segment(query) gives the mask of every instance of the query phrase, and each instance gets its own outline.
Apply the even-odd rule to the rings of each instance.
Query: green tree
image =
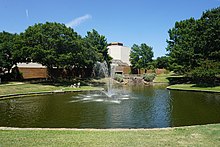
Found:
[[[205,60],[213,60],[219,62],[220,60],[220,51],[219,47],[220,41],[220,7],[213,9],[207,11],[203,13],[202,17],[197,21],[197,27],[195,31],[196,33],[195,54],[197,54],[197,59],[198,59],[202,62]]]
[[[165,56],[160,56],[162,57],[158,57],[156,60],[156,68],[160,68],[169,69],[170,65],[169,63],[170,63],[169,57]]]
[[[104,62],[104,60],[107,64],[109,68],[110,66],[110,64],[112,59],[108,53],[108,47],[107,49],[108,44],[107,43],[107,38],[106,40],[105,36],[101,35],[95,30],[94,29],[90,32],[87,32],[87,35],[85,37],[86,44],[91,50],[95,50],[97,54],[96,55],[94,59],[97,59],[97,61],[102,62]]]
[[[149,65],[152,61],[153,56],[153,52],[152,50],[153,48],[149,46],[144,43],[143,43],[139,46],[136,44],[133,45],[131,49],[130,57],[130,61],[132,65],[132,67],[133,67],[139,70],[138,73],[140,73],[140,69],[143,68],[145,69],[145,73]]]
[[[169,55],[171,58],[173,70],[178,72],[183,73],[190,71],[194,66],[194,48],[196,39],[194,30],[196,25],[196,21],[194,18],[190,18],[190,19],[178,22],[175,23],[175,27],[171,29],[168,31],[170,38],[167,42],[168,44],[167,51],[169,51]]]
[[[80,43],[81,37],[71,28],[67,28],[64,24],[56,23],[52,23],[46,22],[48,23],[42,24],[43,23],[36,24],[33,26],[28,27],[28,29],[23,33],[21,35],[23,41],[23,45],[21,50],[24,50],[25,54],[34,62],[37,62],[42,64],[43,65],[47,66],[47,67],[49,71],[54,67],[60,68],[60,67],[64,68],[68,68],[74,66],[78,67],[82,66],[83,62],[80,62],[79,57],[81,57],[81,50]]]
[[[169,53],[170,59],[172,63],[171,66],[175,72],[186,73],[191,71],[198,67],[202,66],[207,60],[211,60],[213,62],[219,62],[220,58],[220,52],[219,48],[220,40],[220,7],[204,12],[201,18],[197,20],[192,18],[178,22],[177,21],[174,27],[168,31],[170,38],[171,39],[167,40],[168,45],[167,50]]]
[[[0,70],[3,74],[7,72],[8,73],[10,73],[11,68],[17,63],[17,62],[14,57],[13,53],[16,48],[15,47],[15,38],[16,34],[12,34],[4,31],[2,32],[0,32]]]

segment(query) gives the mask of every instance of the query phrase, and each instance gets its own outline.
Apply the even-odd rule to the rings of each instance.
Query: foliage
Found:
[[[158,68],[163,69],[161,68],[168,69],[170,68],[170,63],[169,65],[170,61],[170,60],[168,56],[161,56],[163,57],[159,57],[154,61],[156,62],[155,65],[156,63],[155,67]]]
[[[152,61],[153,56],[153,52],[152,50],[153,48],[149,46],[144,43],[143,43],[139,46],[135,44],[132,46],[130,56],[130,61],[133,67],[137,69],[139,69],[144,68],[144,69],[148,68],[150,64]]]
[[[194,44],[196,39],[194,33],[195,33],[193,29],[194,29],[196,24],[196,20],[193,18],[189,18],[191,19],[181,21],[175,23],[175,27],[171,29],[168,31],[170,38],[171,39],[167,41],[168,43],[167,51],[169,51],[169,55],[171,58],[171,60],[172,66],[174,70],[177,69],[178,71],[185,72],[183,73],[190,71],[193,67],[191,66],[194,66],[193,60],[194,58]]]
[[[191,73],[192,77],[196,82],[201,83],[215,84],[216,79],[216,75],[219,74],[220,67],[218,63],[219,63],[220,59],[220,52],[219,48],[220,40],[220,7],[216,7],[218,8],[212,9],[207,11],[202,14],[201,18],[196,20],[192,18],[178,22],[176,22],[174,28],[170,29],[169,32],[170,39],[166,41],[168,44],[167,51],[169,51],[169,55],[171,63],[170,68],[174,71],[180,73]]]
[[[168,31],[170,39],[166,41],[168,42],[167,50],[169,54],[171,65],[170,64],[171,69],[180,73],[186,73],[196,69],[195,72],[203,70],[199,68],[203,62],[209,60],[215,62],[219,62],[220,58],[220,52],[219,48],[220,40],[220,7],[204,12],[200,19],[196,20],[192,18],[178,22],[176,22],[174,27]]]
[[[119,82],[123,82],[123,75],[119,74],[115,74],[114,79]]]
[[[94,29],[90,32],[87,32],[87,34],[84,39],[86,43],[88,48],[90,48],[90,50],[92,50],[96,51],[96,54],[92,55],[94,56],[90,56],[93,60],[95,59],[100,62],[106,62],[108,66],[109,67],[110,67],[111,59],[113,59],[109,56],[108,51],[107,45],[108,47],[107,38],[106,40],[105,36],[101,35],[95,30]]]
[[[148,82],[152,82],[156,76],[156,74],[154,73],[146,73],[148,74],[144,74],[143,77],[144,81]]]
[[[68,66],[74,63],[76,64],[76,65],[81,63],[77,62],[76,56],[80,55],[79,41],[80,37],[71,28],[67,28],[65,25],[57,23],[50,23],[48,22],[44,24],[39,23],[29,27],[28,28],[25,32],[21,34],[21,36],[24,42],[23,48],[22,48],[29,56],[28,58],[32,59],[33,62],[37,62],[48,67],[48,68],[57,67],[61,67]]]
[[[8,74],[9,73],[13,65],[15,65],[17,62],[14,57],[13,52],[15,49],[15,38],[16,34],[12,34],[7,32],[2,31],[4,32],[0,32],[0,73],[5,74],[7,70]]]
[[[204,83],[211,84],[215,83],[216,78],[217,74],[220,74],[220,64],[216,62],[213,62],[208,60],[204,62],[202,62],[204,63],[200,66],[196,68],[192,71],[192,78],[198,83]]]

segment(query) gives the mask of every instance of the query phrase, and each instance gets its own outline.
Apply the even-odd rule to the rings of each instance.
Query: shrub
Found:
[[[120,74],[115,74],[114,79],[119,82],[123,82],[123,76]]]
[[[202,67],[200,67],[196,68],[196,69],[192,71],[192,76],[193,80],[197,82],[198,83],[214,84],[215,82],[216,77],[215,77],[217,73],[217,71],[213,69],[206,69]]]
[[[148,74],[144,74],[143,77],[144,81],[148,82],[152,82],[156,76],[156,74],[154,73],[150,73]]]
[[[191,74],[194,81],[200,84],[202,83],[203,84],[215,84],[216,76],[220,73],[219,66],[220,68],[219,63],[209,61],[205,61],[207,62],[204,62],[201,66],[194,69]]]

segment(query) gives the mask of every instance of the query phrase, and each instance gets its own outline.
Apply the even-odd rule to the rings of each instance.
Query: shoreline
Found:
[[[91,89],[85,90],[87,89],[77,90],[65,90],[61,91],[61,90],[48,91],[34,92],[22,93],[14,94],[0,95],[0,101],[3,100],[8,99],[19,98],[33,96],[47,95],[52,94],[59,94],[66,93],[77,92],[92,91],[99,91],[104,89],[100,88],[100,89],[98,88],[96,89]]]
[[[220,86],[216,87],[218,88],[212,87],[199,87],[194,84],[178,84],[174,85],[171,85],[167,87],[168,90],[183,91],[199,92],[210,93],[218,93],[216,94],[220,93]]]
[[[52,130],[57,131],[55,130],[66,131],[66,130],[73,131],[147,131],[166,130],[183,129],[199,127],[211,126],[220,125],[220,123],[215,123],[213,124],[196,125],[188,126],[173,127],[159,128],[28,128],[12,127],[1,127],[0,125],[0,131],[5,130],[30,130],[34,131],[41,130]]]

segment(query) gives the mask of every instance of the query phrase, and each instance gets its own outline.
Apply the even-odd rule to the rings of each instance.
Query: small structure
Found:
[[[48,78],[48,72],[46,66],[41,65],[41,64],[31,62],[29,63],[18,63],[17,66],[19,71],[22,75],[23,79],[43,79]]]

